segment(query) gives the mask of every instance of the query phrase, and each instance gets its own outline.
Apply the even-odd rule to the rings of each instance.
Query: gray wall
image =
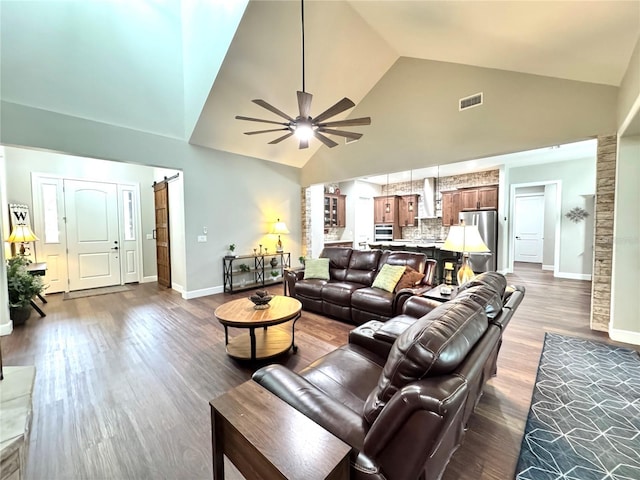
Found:
[[[399,59],[355,109],[351,116],[372,116],[372,125],[363,130],[363,140],[336,149],[320,149],[303,168],[302,184],[321,183],[434,165],[438,165],[572,142],[614,132],[616,128],[616,104],[618,89],[613,87],[505,71],[403,57]],[[459,98],[483,91],[485,104],[459,113],[458,108]]]

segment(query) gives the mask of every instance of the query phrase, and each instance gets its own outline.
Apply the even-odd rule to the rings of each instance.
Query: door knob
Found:
[[[119,249],[118,246],[115,246],[110,249],[112,250],[118,250]]]
[[[516,239],[520,239],[520,237],[518,236],[515,237]]]

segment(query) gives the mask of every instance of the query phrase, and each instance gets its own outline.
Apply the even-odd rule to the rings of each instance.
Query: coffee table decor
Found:
[[[269,308],[269,302],[274,298],[265,290],[257,290],[254,294],[250,296],[250,300],[254,303],[254,309],[265,309]]]

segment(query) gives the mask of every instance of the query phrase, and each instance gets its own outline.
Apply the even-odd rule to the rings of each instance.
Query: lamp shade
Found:
[[[274,225],[272,231],[273,234],[288,234],[290,233],[285,223],[279,220],[281,219],[277,219],[277,221]]]
[[[28,225],[15,225],[7,241],[12,243],[31,242],[39,240]]]
[[[460,225],[458,226],[451,226],[447,237],[441,249],[455,252],[472,253],[490,252],[490,250],[484,242],[479,233],[477,226],[473,225]]]

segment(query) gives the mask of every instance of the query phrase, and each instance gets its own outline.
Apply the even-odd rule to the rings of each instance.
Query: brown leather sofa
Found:
[[[494,374],[502,333],[523,297],[524,289],[519,287],[497,292],[491,284],[471,285],[449,302],[437,305],[412,299],[406,302],[404,312],[431,311],[418,319],[406,313],[380,325],[391,326],[396,318],[395,330],[390,328],[382,333],[376,324],[355,329],[371,331],[350,334],[349,343],[320,358],[297,374],[280,365],[268,365],[254,373],[253,379],[352,447],[351,480],[427,480],[440,478],[450,458],[462,441],[467,421],[479,399],[485,382]]]
[[[329,258],[329,280],[315,279],[304,279],[304,270],[286,270],[284,278],[288,295],[301,301],[304,310],[315,312],[359,325],[372,319],[384,321],[401,312],[403,303],[412,296],[432,288],[437,264],[435,260],[427,258],[425,254],[414,252],[372,250],[356,250],[346,247],[325,247],[320,255],[321,258]],[[396,292],[389,292],[372,286],[377,275],[384,264],[409,266],[421,273],[425,274],[419,285],[413,288],[406,288]]]

